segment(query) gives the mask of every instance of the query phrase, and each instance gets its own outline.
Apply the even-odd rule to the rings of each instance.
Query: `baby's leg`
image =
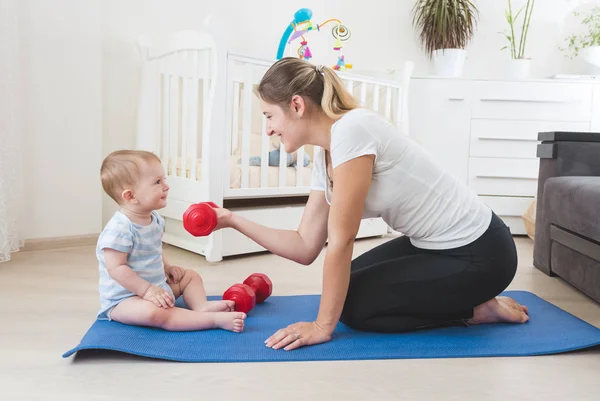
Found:
[[[234,301],[227,300],[211,301],[207,301],[207,299],[201,276],[193,270],[186,269],[183,277],[178,284],[169,284],[173,291],[176,299],[181,295],[182,295],[187,306],[194,311],[219,312],[227,312],[234,311]]]
[[[187,331],[220,328],[231,331],[237,332],[241,332],[244,327],[245,314],[241,312],[198,312],[179,307],[165,308],[161,308],[150,302],[136,296],[124,300],[117,305],[111,313],[111,319],[129,325],[145,326],[156,327],[171,331]]]

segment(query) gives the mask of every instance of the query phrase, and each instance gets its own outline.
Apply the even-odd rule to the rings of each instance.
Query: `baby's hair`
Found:
[[[140,176],[140,162],[160,161],[159,157],[151,152],[139,150],[119,150],[111,153],[103,160],[100,171],[101,181],[104,191],[118,204],[122,203],[121,194],[125,189],[134,187]]]

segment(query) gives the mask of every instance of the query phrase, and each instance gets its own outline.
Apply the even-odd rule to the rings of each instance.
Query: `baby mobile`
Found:
[[[351,34],[347,27],[342,24],[340,20],[336,19],[331,19],[327,20],[321,24],[313,24],[311,20],[312,16],[312,10],[305,8],[301,8],[294,14],[294,18],[287,27],[280,41],[277,56],[277,61],[283,57],[286,45],[290,44],[296,39],[301,38],[300,47],[296,50],[300,58],[308,61],[312,56],[308,43],[304,35],[311,31],[315,30],[319,32],[325,25],[331,22],[337,23],[332,28],[331,32],[335,40],[333,50],[338,52],[338,59],[336,65],[332,69],[341,71],[352,68],[352,64],[346,63],[344,55],[342,51],[342,42],[348,40]]]

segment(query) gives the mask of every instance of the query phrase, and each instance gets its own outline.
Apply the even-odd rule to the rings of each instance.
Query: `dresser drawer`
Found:
[[[537,192],[537,180],[539,172],[539,159],[513,159],[491,158],[469,158],[469,173],[468,186],[479,195],[523,196],[534,196]]]
[[[533,197],[513,197],[491,196],[479,196],[480,200],[488,206],[499,216],[510,217],[508,216],[517,217],[522,217],[534,199]]]
[[[536,151],[538,142],[537,138],[539,132],[558,131],[589,131],[589,122],[559,122],[537,121],[493,120],[483,119],[485,120],[472,120],[471,125],[470,148],[470,156],[475,157],[510,158],[536,158]]]
[[[547,82],[477,81],[474,86],[472,117],[479,118],[521,120],[572,121],[581,121],[590,122],[591,116],[593,89],[592,84],[581,83]]]
[[[523,235],[527,234],[522,217],[530,206],[534,199],[533,197],[512,197],[490,196],[479,196],[480,200],[490,207],[505,223],[510,229],[512,234],[519,235]]]

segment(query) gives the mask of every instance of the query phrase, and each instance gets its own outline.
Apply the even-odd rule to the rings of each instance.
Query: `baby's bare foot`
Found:
[[[474,309],[473,316],[468,322],[468,324],[479,324],[504,322],[511,323],[524,323],[528,321],[527,308],[519,304],[511,298],[505,297],[498,297],[478,306]]]
[[[201,311],[206,312],[234,312],[235,302],[231,300],[219,300],[217,301],[207,301],[202,307]]]
[[[235,332],[239,332],[243,331],[244,325],[244,319],[246,318],[246,314],[242,312],[216,312],[215,315],[215,325],[220,328],[231,331]]]

